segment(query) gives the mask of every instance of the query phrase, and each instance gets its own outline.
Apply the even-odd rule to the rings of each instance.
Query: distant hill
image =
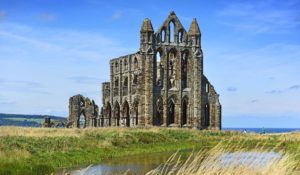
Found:
[[[8,114],[0,113],[0,126],[17,126],[36,127],[40,127],[41,125],[44,121],[44,119],[46,116],[51,118],[52,121],[65,121],[68,119],[64,117],[63,117],[47,115],[34,115],[16,114]]]

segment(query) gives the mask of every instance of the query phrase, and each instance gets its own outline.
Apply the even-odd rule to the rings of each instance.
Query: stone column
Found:
[[[152,51],[151,53],[147,53],[145,56],[146,58],[145,63],[146,61],[145,68],[145,125],[152,125],[153,109],[153,91],[154,79],[153,75],[154,67],[154,55]]]
[[[163,89],[162,87],[163,97],[163,126],[167,126],[168,109],[168,53],[165,51],[163,55],[161,57],[162,66],[164,71],[163,71],[164,73],[162,79],[163,77]]]

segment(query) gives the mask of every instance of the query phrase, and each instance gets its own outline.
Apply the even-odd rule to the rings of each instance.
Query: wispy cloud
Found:
[[[250,3],[244,2],[231,4],[227,5],[224,9],[219,12],[220,17],[226,17],[226,20],[220,22],[228,26],[234,27],[238,30],[248,31],[254,34],[259,34],[268,32],[269,33],[281,33],[286,32],[293,28],[297,27],[299,23],[295,21],[300,11],[296,9],[297,5],[289,3],[284,3],[277,6],[273,5],[280,3],[279,1],[272,0],[268,1],[259,1],[255,3]]]
[[[73,81],[74,83],[81,84],[100,84],[103,80],[99,78],[93,77],[81,76],[77,76],[79,77],[69,77],[68,79]]]
[[[0,20],[1,20],[5,19],[6,15],[6,12],[4,10],[0,10]]]
[[[253,103],[256,103],[260,100],[256,99],[254,99],[249,102]]]
[[[12,80],[0,79],[0,90],[7,91],[27,92],[31,93],[44,94],[49,94],[49,92],[43,90],[43,89],[40,83],[30,81],[20,80]]]
[[[291,91],[299,90],[300,89],[300,85],[295,85],[291,86],[285,89],[281,90],[274,90],[268,91],[265,93],[270,94],[280,94],[285,93]]]
[[[132,8],[121,8],[123,9],[115,10],[111,16],[112,21],[113,20],[117,20],[123,18],[125,18],[126,16],[126,18],[134,16],[141,16],[142,14],[142,12],[140,10]]]
[[[115,20],[118,19],[120,19],[122,16],[123,15],[123,11],[119,10],[117,11],[116,11],[112,14],[111,18]]]
[[[53,13],[43,13],[39,15],[38,14],[38,18],[39,20],[47,22],[56,20],[57,19],[57,15]]]
[[[288,90],[296,90],[300,89],[300,85],[294,85],[290,87],[289,86]]]
[[[233,87],[229,87],[228,86],[227,91],[232,92],[236,92],[237,90],[237,88]]]

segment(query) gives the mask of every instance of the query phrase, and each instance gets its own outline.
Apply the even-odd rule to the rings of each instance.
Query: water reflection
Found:
[[[166,152],[164,153],[157,153],[148,155],[130,156],[125,157],[112,160],[107,160],[103,163],[101,165],[97,165],[86,168],[81,169],[71,172],[72,175],[108,175],[123,174],[128,171],[132,174],[137,175],[144,174],[157,167],[163,163],[165,163],[168,159],[175,152]],[[223,153],[219,158],[220,161],[218,161],[219,166],[227,166],[231,165],[236,166],[242,166],[244,165],[250,167],[258,168],[266,166],[272,161],[281,159],[282,155],[278,153],[272,152],[234,152],[232,153]],[[191,152],[191,150],[181,152],[183,161]]]
[[[84,168],[74,171],[71,172],[72,175],[110,175],[123,174],[127,171],[129,170],[131,174],[135,175],[139,175],[144,174],[149,171],[155,168],[161,164],[167,161],[167,159],[175,152],[165,152],[163,153],[156,153],[148,155],[144,155],[128,156],[121,158],[117,158],[112,160],[108,160],[104,161],[101,165],[97,165],[86,168]]]
[[[266,166],[270,163],[274,161],[278,160],[282,158],[282,155],[278,153],[274,152],[238,152],[240,153],[235,152],[233,153],[223,153],[220,157],[221,163],[220,161],[221,166],[230,166],[228,165],[237,166],[247,166],[251,168],[262,168]]]

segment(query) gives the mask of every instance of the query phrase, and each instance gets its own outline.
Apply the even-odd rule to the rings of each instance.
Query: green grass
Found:
[[[137,154],[143,154],[168,151],[175,151],[179,149],[194,149],[205,148],[209,149],[214,146],[222,140],[225,146],[228,143],[239,145],[243,141],[243,149],[252,149],[258,144],[263,141],[266,148],[275,147],[286,152],[295,153],[299,152],[300,133],[281,135],[271,135],[243,134],[235,132],[222,132],[202,131],[183,129],[152,128],[148,129],[112,128],[86,129],[58,129],[36,128],[0,127],[0,174],[20,174],[24,175],[29,174],[49,174],[65,168],[95,164],[99,163],[105,159]],[[300,156],[296,158],[300,163]]]
[[[29,121],[36,122],[42,124],[44,121],[44,119],[29,118],[2,118],[4,119],[18,121]]]

